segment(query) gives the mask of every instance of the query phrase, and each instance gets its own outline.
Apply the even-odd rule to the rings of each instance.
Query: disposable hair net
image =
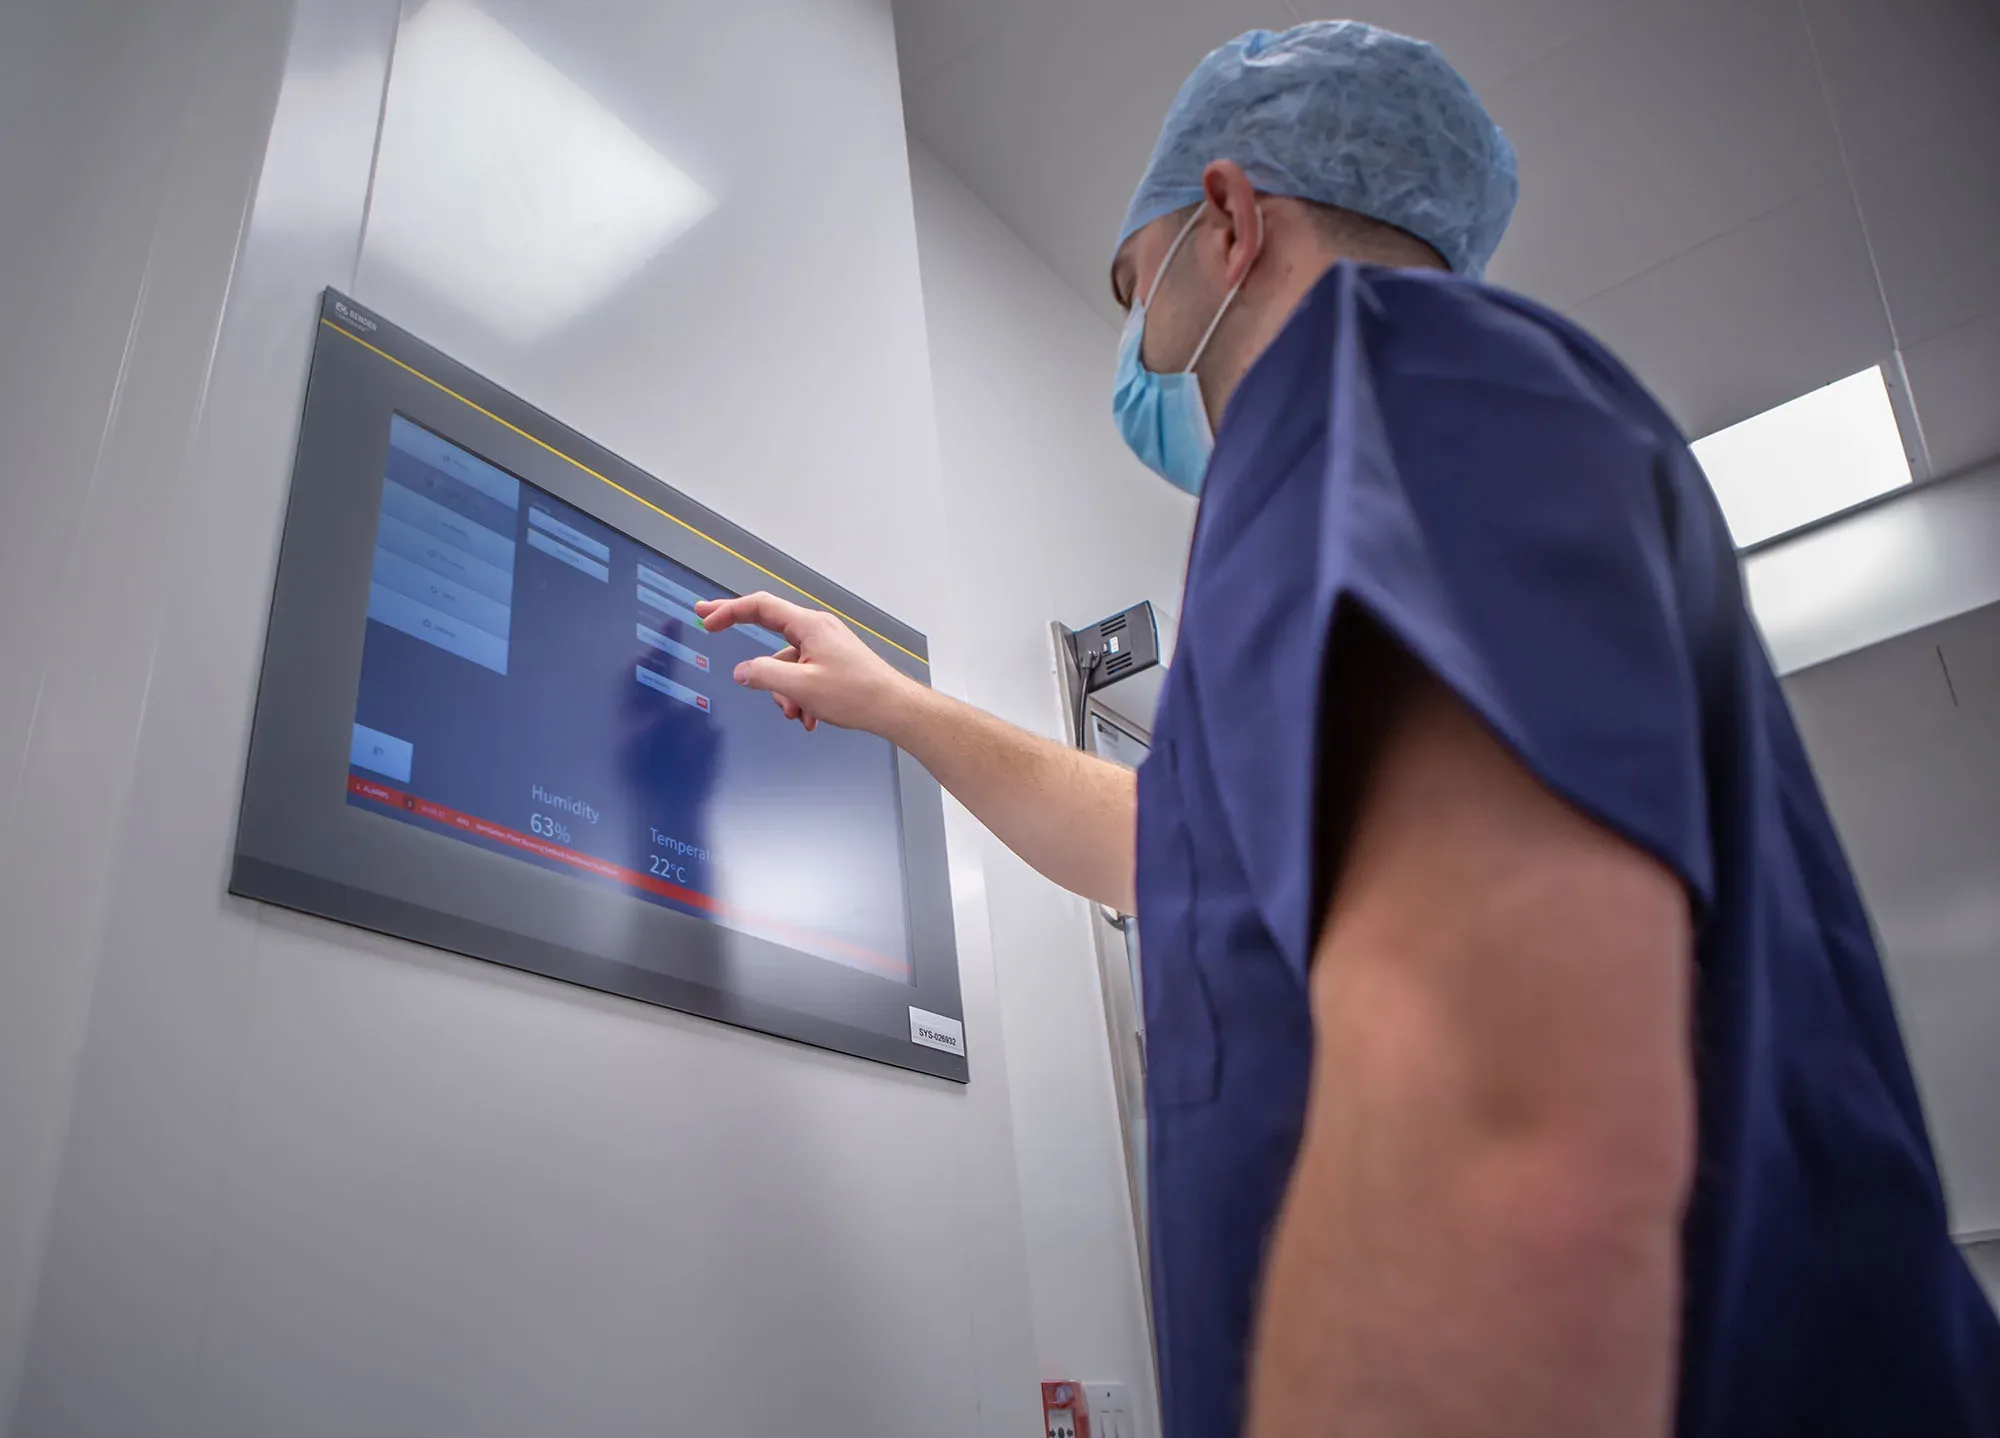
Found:
[[[1118,244],[1152,220],[1202,201],[1201,173],[1212,160],[1233,160],[1260,192],[1336,206],[1400,228],[1432,245],[1455,273],[1480,278],[1508,226],[1519,192],[1515,151],[1471,89],[1434,46],[1360,22],[1320,20],[1277,33],[1252,31],[1211,52],[1186,80],[1169,111],[1151,160],[1129,206]]]

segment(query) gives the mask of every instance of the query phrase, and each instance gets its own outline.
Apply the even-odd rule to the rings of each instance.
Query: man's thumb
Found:
[[[804,667],[795,662],[782,661],[773,657],[761,657],[740,663],[734,672],[736,682],[750,689],[780,693],[788,697],[792,696]]]

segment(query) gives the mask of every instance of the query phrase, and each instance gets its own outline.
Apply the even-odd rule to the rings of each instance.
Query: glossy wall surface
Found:
[[[223,885],[317,291],[333,283],[934,636],[940,687],[965,688],[964,642],[944,601],[944,523],[894,48],[886,0],[541,4],[447,0],[172,0],[150,7],[31,0],[0,17],[0,178],[45,202],[6,210],[5,273],[43,347],[4,352],[0,587],[0,847],[0,1433],[45,1435],[994,1434],[1030,1431],[1037,1373],[990,930],[975,834],[961,811],[948,816],[973,1083],[962,1089],[229,899]]]

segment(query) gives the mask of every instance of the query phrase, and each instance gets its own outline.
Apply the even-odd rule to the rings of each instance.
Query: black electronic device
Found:
[[[331,290],[322,299],[245,781],[230,891],[539,974],[961,1082],[968,1078],[939,788],[919,765],[876,737],[826,728],[810,734],[730,678],[736,663],[785,642],[754,627],[709,635],[693,611],[698,602],[765,588],[841,616],[894,667],[928,683],[925,637]]]
[[[1161,658],[1157,621],[1151,601],[1142,601],[1079,630],[1058,629],[1069,664],[1066,687],[1072,706],[1072,736],[1078,748],[1087,748],[1084,728],[1089,695],[1159,666]]]
[[[1072,656],[1082,680],[1081,691],[1087,695],[1160,664],[1160,649],[1156,617],[1150,600],[1141,602],[1072,633],[1070,644]]]

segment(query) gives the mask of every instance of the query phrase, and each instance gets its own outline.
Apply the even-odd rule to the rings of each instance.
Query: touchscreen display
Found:
[[[908,984],[911,968],[895,753],[884,740],[823,727],[811,735],[784,719],[768,695],[739,688],[730,675],[741,660],[782,647],[782,638],[754,628],[707,635],[692,607],[727,590],[398,413],[391,421],[348,771],[348,803],[371,813],[776,942],[804,954]]]

